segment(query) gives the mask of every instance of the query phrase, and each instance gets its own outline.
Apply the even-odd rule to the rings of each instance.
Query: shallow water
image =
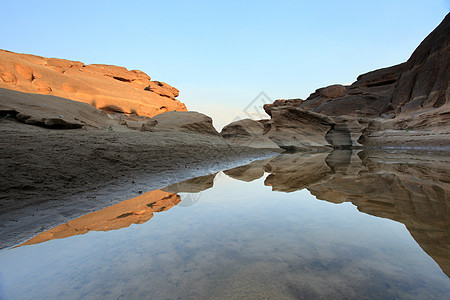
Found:
[[[124,299],[147,298],[156,299],[199,298],[342,299],[447,299],[450,294],[449,211],[449,162],[445,155],[415,154],[401,151],[361,153],[346,152],[327,154],[286,154],[215,174],[200,177],[141,195],[100,211],[84,216],[42,233],[18,247],[0,251],[0,299],[94,299],[103,298]]]

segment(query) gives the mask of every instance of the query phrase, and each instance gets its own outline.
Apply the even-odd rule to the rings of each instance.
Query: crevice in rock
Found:
[[[374,87],[388,85],[395,83],[398,80],[392,79],[390,80],[379,81],[377,82],[373,83],[369,83],[368,82],[367,87]]]

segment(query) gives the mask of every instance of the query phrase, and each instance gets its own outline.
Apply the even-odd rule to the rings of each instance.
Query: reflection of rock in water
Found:
[[[305,188],[311,184],[327,179],[328,177],[332,175],[332,169],[326,164],[325,159],[330,153],[315,153],[313,154],[297,153],[291,154],[282,154],[272,159],[266,166],[266,171],[272,173],[265,179],[265,186],[272,186],[272,190],[276,191],[291,192]]]
[[[387,218],[403,223],[417,242],[439,265],[446,274],[450,277],[450,221],[449,212],[450,202],[449,198],[450,186],[450,159],[444,154],[435,153],[431,155],[419,152],[414,153],[400,152],[363,151],[358,154],[342,151],[334,151],[331,155],[315,154],[304,154],[280,155],[268,163],[266,170],[273,174],[267,177],[265,185],[270,185],[277,191],[292,192],[306,187],[309,191],[319,199],[335,203],[350,202],[357,206],[359,211],[379,217]]]
[[[181,192],[190,193],[198,193],[205,190],[213,187],[214,183],[214,179],[217,173],[208,175],[202,176],[191,179],[178,183],[170,185],[162,189],[164,191],[174,193],[183,193]]]
[[[238,167],[224,171],[222,172],[233,179],[250,182],[260,178],[264,175],[265,166],[272,158],[267,159],[255,161],[247,165]]]
[[[193,205],[198,202],[201,196],[201,192],[207,189],[212,188],[214,184],[214,180],[217,173],[208,175],[202,176],[184,181],[179,183],[173,184],[162,189],[163,191],[175,193],[189,193],[182,196],[182,201],[177,205],[180,207],[188,207]]]
[[[165,211],[176,205],[181,201],[180,196],[174,193],[170,193],[159,190],[155,190],[131,199],[123,201],[117,204],[96,212],[91,213],[80,217],[61,225],[46,231],[20,245],[30,245],[40,243],[51,240],[64,238],[76,235],[84,234],[90,231],[104,231],[115,230],[129,226],[132,224],[141,224],[146,222],[153,217],[153,212],[158,212]]]

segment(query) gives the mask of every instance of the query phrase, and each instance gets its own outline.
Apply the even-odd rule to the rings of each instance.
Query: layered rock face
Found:
[[[298,99],[278,100],[271,104],[265,105],[264,109],[271,118],[270,123],[275,124],[281,121],[288,125],[272,133],[271,140],[286,140],[286,136],[295,136],[303,139],[304,143],[308,144],[310,140],[303,127],[319,127],[326,115],[330,124],[334,124],[332,130],[325,126],[321,135],[327,134],[329,145],[341,147],[351,147],[363,145],[372,146],[409,146],[450,147],[450,93],[449,86],[450,78],[449,61],[450,45],[450,14],[448,14],[440,25],[424,40],[405,63],[377,70],[358,76],[357,81],[350,86],[334,85],[318,89],[304,101]],[[321,118],[305,118],[300,126],[298,114],[288,119],[273,113],[283,107],[291,111],[298,109],[322,115]],[[289,144],[294,146],[300,143],[291,138]],[[320,135],[317,130],[310,134]]]
[[[0,49],[0,88],[9,89],[29,93],[51,95],[86,103],[108,112],[114,112],[151,117],[167,111],[187,111],[186,106],[175,98],[179,95],[179,91],[165,83],[151,80],[150,76],[141,71],[135,70],[130,71],[123,67],[97,64],[87,65],[81,62],[23,54],[18,54]]]

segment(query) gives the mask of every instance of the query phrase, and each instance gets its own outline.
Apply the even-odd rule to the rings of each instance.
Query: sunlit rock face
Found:
[[[123,67],[99,64],[87,65],[81,62],[62,59],[49,58],[0,50],[0,87],[28,93],[52,95],[76,101],[87,103],[95,107],[106,111],[143,116],[153,116],[168,111],[187,111],[185,105],[175,98],[180,94],[177,89],[165,83],[151,80],[150,76],[141,71],[135,70],[130,71]]]
[[[160,212],[165,211],[178,204],[181,200],[180,196],[174,193],[170,193],[159,190],[155,190],[131,199],[123,201],[117,204],[96,212],[91,213],[72,220],[66,223],[46,231],[20,245],[28,245],[40,243],[51,240],[65,238],[76,235],[84,234],[90,231],[104,231],[115,230],[127,227],[133,224],[141,224],[146,222],[152,218],[154,212]]]

